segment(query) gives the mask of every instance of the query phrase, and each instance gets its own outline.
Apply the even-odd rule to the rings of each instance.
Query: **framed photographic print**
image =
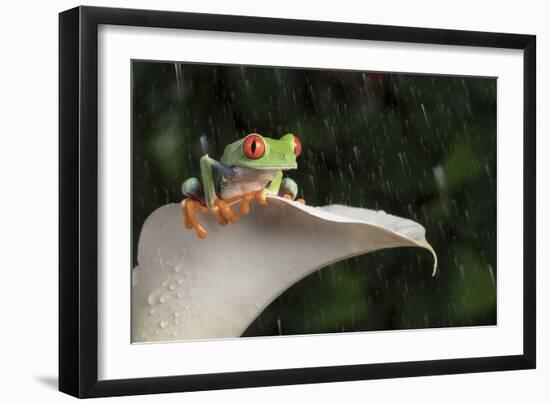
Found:
[[[525,35],[157,11],[80,7],[60,13],[60,389],[77,398],[535,368],[535,36]]]

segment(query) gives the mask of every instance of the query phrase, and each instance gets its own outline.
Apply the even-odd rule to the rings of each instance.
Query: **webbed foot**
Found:
[[[262,205],[267,205],[267,197],[268,191],[264,188],[259,191],[252,192],[244,196],[241,203],[240,208],[241,214],[248,215],[250,208],[250,203],[252,200],[256,200]]]
[[[207,212],[208,208],[200,202],[190,198],[186,198],[180,203],[184,218],[185,227],[189,229],[194,229],[198,237],[202,239],[206,238],[208,233],[199,223],[196,217],[195,211]],[[225,225],[228,223],[228,219],[234,223],[238,221],[238,216],[234,213],[230,207],[225,201],[219,199],[215,199],[214,206],[211,212],[217,215],[219,225]]]
[[[219,224],[224,225],[228,224],[228,219],[234,223],[238,221],[238,217],[232,210],[228,203],[220,199],[215,199],[214,204],[213,212],[215,212],[218,217]]]
[[[194,229],[196,233],[199,238],[203,239],[207,237],[207,233],[205,229],[199,224],[197,219],[195,213],[198,210],[202,212],[206,212],[208,210],[206,206],[195,200],[190,198],[185,198],[181,203],[185,226],[189,229]]]

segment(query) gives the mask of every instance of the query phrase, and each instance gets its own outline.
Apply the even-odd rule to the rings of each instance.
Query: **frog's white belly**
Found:
[[[268,181],[262,181],[264,182],[256,181],[258,182],[235,183],[226,185],[226,186],[221,188],[220,196],[224,199],[228,199],[232,198],[253,192],[263,189],[267,185]]]
[[[220,195],[222,199],[229,199],[260,190],[266,187],[269,182],[273,179],[277,171],[278,170],[258,170],[247,168],[234,167],[235,176],[229,177],[222,177],[220,183]]]

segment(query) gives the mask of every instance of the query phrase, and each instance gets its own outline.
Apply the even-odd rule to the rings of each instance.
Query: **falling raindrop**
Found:
[[[200,137],[200,145],[202,154],[204,155],[209,153],[209,146],[208,139],[205,134],[202,134]]]
[[[493,265],[488,265],[488,269],[490,274],[493,285],[496,286],[496,283],[494,273],[492,266]]]

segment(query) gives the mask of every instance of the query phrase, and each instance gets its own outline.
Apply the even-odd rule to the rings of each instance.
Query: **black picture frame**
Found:
[[[373,25],[317,21],[109,8],[78,7],[59,14],[59,185],[59,390],[77,397],[95,397],[314,383],[493,371],[536,368],[536,361],[536,128],[536,36],[527,35]],[[519,49],[524,51],[523,128],[524,153],[523,160],[524,206],[523,253],[523,354],[508,356],[304,368],[98,381],[98,121],[98,28],[100,24],[235,32],[448,45]]]

